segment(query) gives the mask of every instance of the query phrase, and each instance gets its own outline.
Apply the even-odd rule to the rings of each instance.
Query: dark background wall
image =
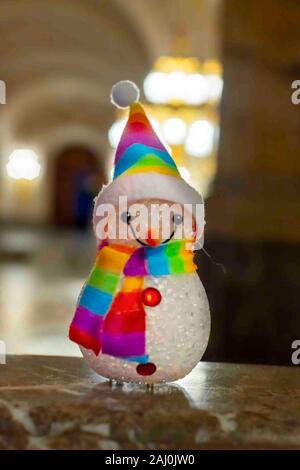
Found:
[[[208,349],[205,356],[205,360],[232,362],[278,364],[291,365],[292,343],[295,339],[300,339],[299,278],[300,252],[299,246],[276,242],[269,242],[243,241],[222,237],[217,238],[209,237],[206,242],[206,250],[213,256],[214,260],[223,264],[224,272],[222,268],[210,261],[202,251],[197,257],[197,263],[199,267],[199,274],[205,286],[210,303],[212,319],[212,331]]]

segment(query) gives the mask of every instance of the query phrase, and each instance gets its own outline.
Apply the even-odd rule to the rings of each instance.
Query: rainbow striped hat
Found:
[[[113,104],[120,108],[130,107],[129,117],[117,148],[115,157],[113,181],[100,192],[96,200],[95,209],[101,204],[117,204],[120,196],[127,196],[129,201],[137,201],[145,199],[160,199],[182,204],[201,205],[202,211],[197,210],[197,221],[203,229],[204,223],[204,208],[202,196],[182,179],[175,162],[154,131],[147,117],[143,108],[139,102],[139,89],[132,81],[121,81],[114,85],[111,92],[111,100]]]

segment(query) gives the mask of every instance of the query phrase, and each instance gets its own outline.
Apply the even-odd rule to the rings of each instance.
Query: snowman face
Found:
[[[119,209],[116,214],[117,225],[117,232],[120,236],[111,241],[118,244],[128,244],[135,247],[144,246],[154,247],[166,244],[173,240],[193,240],[196,232],[196,223],[194,218],[191,214],[187,214],[182,206],[169,201],[157,199],[134,201],[128,206],[127,210]],[[185,223],[188,219],[189,223]]]

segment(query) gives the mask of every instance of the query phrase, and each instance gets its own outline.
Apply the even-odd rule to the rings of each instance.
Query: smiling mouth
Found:
[[[135,240],[141,245],[146,247],[150,247],[152,246],[148,244],[137,238],[135,233],[133,227],[129,224],[130,229]],[[174,229],[170,237],[167,239],[161,242],[158,246],[168,243],[174,236],[175,232],[175,230]]]

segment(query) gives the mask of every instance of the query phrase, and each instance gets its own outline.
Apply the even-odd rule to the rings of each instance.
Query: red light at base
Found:
[[[136,370],[139,375],[146,376],[152,375],[155,373],[156,369],[156,365],[152,363],[147,363],[145,364],[139,364],[136,369]]]

